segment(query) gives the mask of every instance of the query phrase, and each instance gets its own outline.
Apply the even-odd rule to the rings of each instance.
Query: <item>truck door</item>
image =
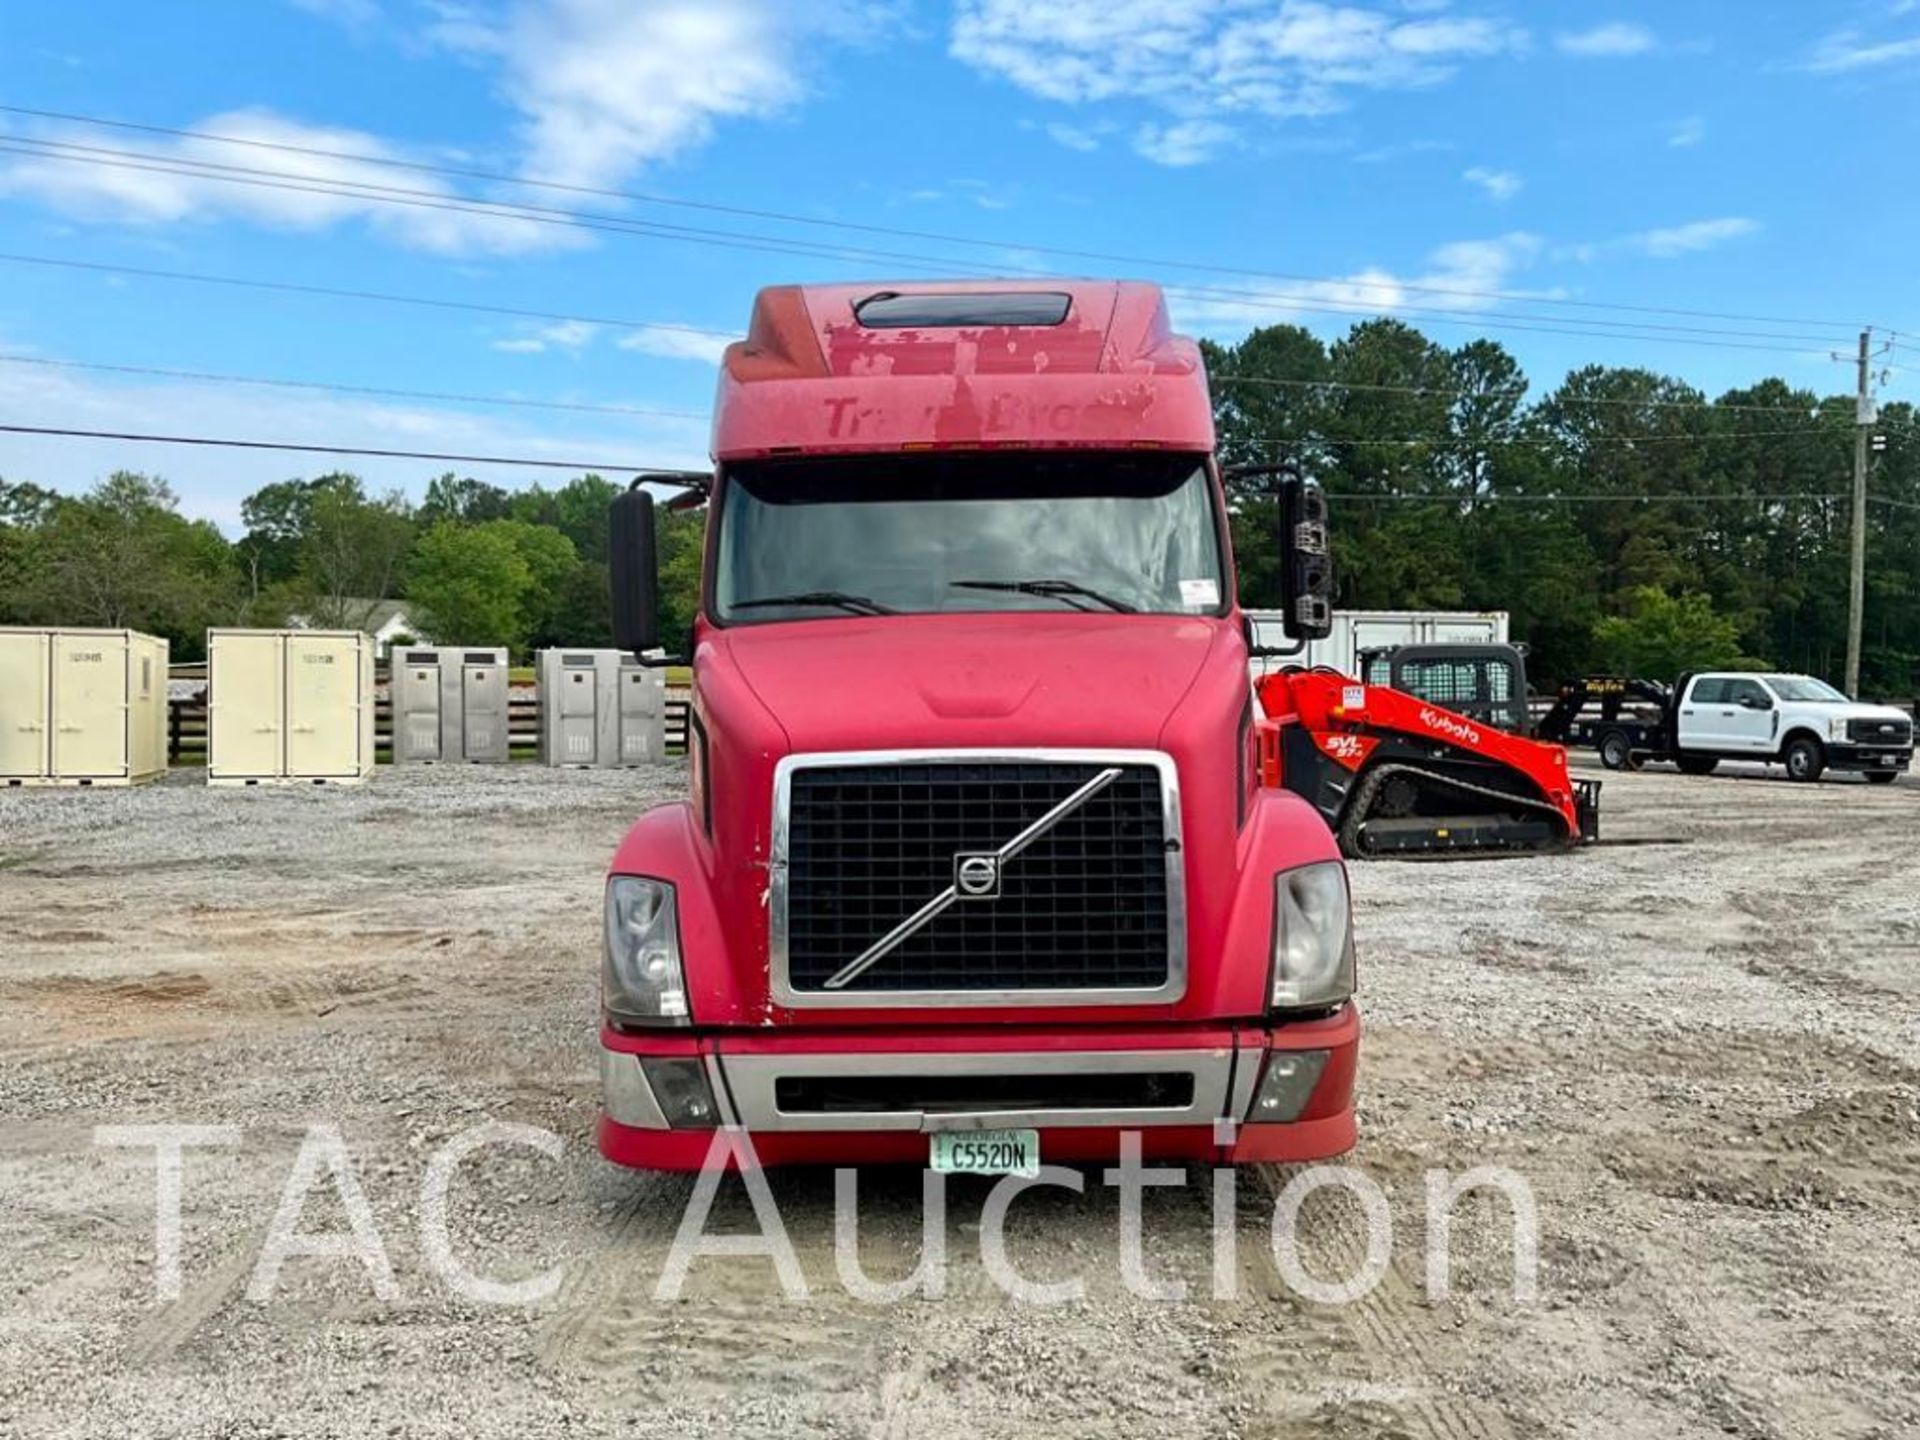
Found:
[[[1726,748],[1756,754],[1769,754],[1776,749],[1779,714],[1775,698],[1759,681],[1746,678],[1734,678],[1726,681],[1728,705],[1725,711],[1728,738]]]
[[[1679,704],[1676,725],[1676,741],[1682,750],[1717,751],[1731,749],[1733,708],[1727,693],[1731,682],[1727,677],[1702,676],[1694,679]]]
[[[49,740],[48,636],[40,632],[0,634],[0,778],[23,779],[43,778],[48,772]]]
[[[432,651],[403,655],[400,664],[405,673],[401,685],[395,690],[394,741],[396,761],[433,761],[441,758],[441,685],[438,658]]]
[[[124,776],[128,772],[127,739],[127,643],[124,636],[56,634],[53,641],[53,712],[52,763],[54,775],[78,778]]]
[[[305,778],[341,778],[359,775],[360,703],[358,642],[352,638],[296,636],[287,637],[286,697],[287,701],[287,761],[289,774]]]

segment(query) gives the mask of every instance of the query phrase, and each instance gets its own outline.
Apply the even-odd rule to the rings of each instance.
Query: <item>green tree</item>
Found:
[[[706,509],[672,510],[660,505],[655,510],[656,547],[659,566],[660,637],[662,646],[670,653],[689,654],[689,637],[701,596]]]
[[[418,605],[426,629],[443,644],[520,646],[526,633],[522,602],[532,583],[532,574],[513,537],[484,526],[464,526],[444,520],[422,535],[413,552],[406,595]]]
[[[432,526],[446,521],[475,525],[506,518],[513,512],[513,497],[504,489],[481,481],[447,472],[429,482],[419,513],[422,524]]]
[[[404,497],[396,491],[379,498],[368,499],[357,476],[335,476],[311,490],[298,545],[292,590],[309,622],[318,628],[366,628],[378,602],[393,597],[400,585],[405,561],[415,536],[414,522]]]
[[[571,542],[556,531],[519,521],[497,520],[469,527],[445,520],[427,531],[415,547],[409,572],[407,595],[421,608],[426,628],[445,644],[504,645],[521,652],[532,642],[546,643],[541,626],[551,626],[578,564]]]
[[[1695,591],[1672,596],[1655,587],[1639,587],[1628,594],[1625,613],[1601,617],[1594,626],[1594,642],[1602,663],[1614,672],[1668,678],[1690,669],[1726,669],[1754,665],[1741,654],[1739,622],[1715,612],[1707,595]]]
[[[42,624],[138,629],[170,638],[181,657],[192,658],[201,654],[208,623],[235,613],[238,586],[229,545],[214,525],[181,517],[173,492],[164,481],[131,472],[115,472],[81,499],[60,499],[36,529],[31,592],[25,609]]]
[[[518,552],[527,569],[529,583],[521,598],[521,626],[519,643],[537,648],[579,642],[582,637],[569,624],[569,606],[574,597],[576,578],[583,569],[571,540],[557,529],[516,520],[498,520],[477,528],[506,537]]]

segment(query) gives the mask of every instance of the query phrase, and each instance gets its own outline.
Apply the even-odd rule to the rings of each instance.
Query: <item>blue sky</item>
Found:
[[[946,271],[1124,273],[1166,281],[1181,325],[1230,341],[1255,324],[1292,320],[1338,335],[1356,308],[1398,310],[1448,344],[1486,333],[1511,347],[1541,390],[1585,361],[1649,365],[1716,392],[1770,374],[1838,391],[1852,376],[1825,356],[1862,322],[1920,332],[1913,254],[1920,209],[1920,0],[1538,4],[1411,0],[199,0],[183,5],[84,0],[0,12],[0,105],[251,139],[253,147],[0,112],[0,253],[396,294],[579,318],[547,321],[0,261],[1,422],[626,462],[700,464],[716,354],[762,283]],[[167,475],[190,512],[236,528],[240,498],[261,483],[328,467],[310,458],[0,436],[0,475],[78,490],[115,467]],[[239,385],[74,366],[116,366],[556,402],[572,410]],[[821,224],[450,176],[444,168],[809,218]],[[620,232],[475,212],[501,201],[609,216]],[[418,491],[432,465],[354,461],[373,482]],[[1920,393],[1920,347],[1892,353],[1888,397]],[[1735,333],[1556,335],[1608,321]],[[1587,306],[1668,307],[1769,319],[1663,315]],[[633,222],[709,231],[695,238],[632,233]],[[379,203],[365,186],[405,189],[425,205]],[[1070,259],[1041,248],[1119,253],[1128,263]],[[947,240],[863,233],[846,224],[919,231]],[[507,485],[536,474],[461,466]],[[380,167],[361,155],[440,169]]]

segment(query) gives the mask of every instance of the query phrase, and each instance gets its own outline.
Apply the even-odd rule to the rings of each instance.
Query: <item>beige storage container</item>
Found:
[[[129,630],[0,628],[0,785],[126,786],[156,779],[167,767],[167,721],[168,641]]]
[[[372,637],[357,631],[283,631],[224,629],[208,631],[208,784],[224,786],[271,784],[358,784],[371,777],[374,766],[374,653]]]

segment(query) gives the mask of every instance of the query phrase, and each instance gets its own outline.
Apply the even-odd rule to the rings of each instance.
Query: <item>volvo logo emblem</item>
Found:
[[[968,899],[990,899],[999,896],[1001,872],[999,855],[992,853],[962,853],[954,856],[954,886],[960,897]]]

